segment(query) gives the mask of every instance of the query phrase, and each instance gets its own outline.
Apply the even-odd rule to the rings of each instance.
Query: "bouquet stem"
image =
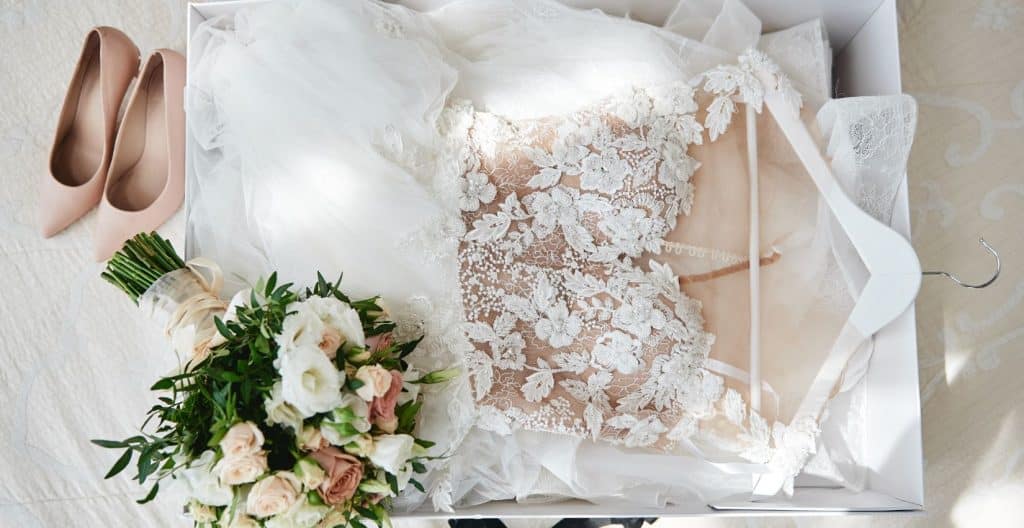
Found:
[[[155,231],[151,233],[140,233],[128,241],[124,245],[109,261],[105,270],[100,276],[123,291],[137,304],[140,296],[162,276],[168,273],[185,267],[185,263],[174,249],[170,241],[159,236]]]

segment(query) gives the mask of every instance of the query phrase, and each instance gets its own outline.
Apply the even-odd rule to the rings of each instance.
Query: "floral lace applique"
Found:
[[[687,153],[689,145],[701,143],[705,127],[713,139],[727,129],[737,101],[762,106],[765,79],[787,92],[792,103],[799,106],[799,95],[766,56],[754,50],[742,56],[739,65],[719,67],[705,74],[702,88],[713,96],[704,124],[698,122],[694,87],[686,84],[638,88],[568,116],[513,122],[457,104],[444,116],[459,174],[438,188],[458,204],[464,233],[458,240],[459,279],[468,337],[473,347],[464,358],[477,408],[477,426],[504,434],[520,428],[583,436],[633,447],[666,447],[704,439],[754,462],[767,463],[775,454],[773,431],[782,428],[751,412],[737,391],[725,388],[724,379],[706,368],[714,336],[704,330],[700,303],[682,293],[674,270],[654,259],[663,250],[664,238],[691,209],[694,190],[690,179],[700,164]],[[665,247],[675,252],[692,248]]]

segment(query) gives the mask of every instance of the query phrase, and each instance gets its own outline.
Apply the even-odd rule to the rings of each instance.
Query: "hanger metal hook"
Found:
[[[990,285],[999,277],[1001,270],[1001,260],[998,252],[983,238],[978,239],[981,244],[988,252],[992,254],[995,259],[995,270],[993,275],[986,281],[976,284],[971,284],[964,282],[954,275],[945,271],[924,271],[921,275],[940,275],[948,278],[960,286],[968,288],[973,288],[977,289],[984,288]]]

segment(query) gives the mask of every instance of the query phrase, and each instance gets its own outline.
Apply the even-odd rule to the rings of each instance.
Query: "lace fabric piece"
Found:
[[[704,417],[721,394],[721,380],[702,368],[714,338],[703,331],[699,304],[682,293],[672,270],[652,260],[647,271],[635,263],[642,254],[660,252],[662,239],[692,204],[693,189],[689,179],[698,164],[685,153],[689,143],[701,141],[702,127],[697,121],[693,89],[685,83],[654,89],[637,89],[589,109],[558,118],[511,122],[490,114],[476,113],[469,131],[470,169],[461,177],[461,207],[467,232],[459,252],[460,276],[470,337],[476,348],[467,361],[482,414],[499,422],[489,426],[507,430],[511,424],[534,430],[578,435],[633,446],[668,445],[683,414]]]

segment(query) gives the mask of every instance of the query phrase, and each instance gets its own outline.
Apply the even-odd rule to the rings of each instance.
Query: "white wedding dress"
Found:
[[[539,0],[463,0],[422,13],[383,3],[305,0],[263,4],[241,10],[235,18],[210,20],[196,32],[187,101],[192,139],[188,221],[189,253],[211,257],[237,276],[234,287],[276,270],[284,280],[306,284],[318,270],[328,275],[344,272],[343,287],[354,296],[382,295],[402,334],[427,336],[412,363],[423,370],[458,364],[474,374],[426,396],[419,436],[438,441],[437,452],[451,454],[425,481],[436,509],[505,499],[552,500],[574,497],[602,503],[621,501],[650,506],[750,493],[753,477],[770,469],[765,454],[740,456],[754,435],[769,446],[768,424],[719,442],[675,443],[612,441],[585,432],[523,426],[484,403],[472,358],[478,346],[465,332],[468,307],[478,302],[466,285],[466,243],[474,228],[462,216],[496,198],[488,182],[464,179],[469,128],[482,152],[501,148],[501,123],[579,113],[639,87],[698,86],[700,75],[720,65],[735,64],[742,51],[755,46],[767,51],[804,96],[805,109],[817,110],[834,168],[847,190],[880,219],[888,221],[914,129],[913,102],[903,98],[829,101],[830,51],[819,21],[762,37],[760,22],[737,1],[683,1],[662,28]],[[854,488],[861,485],[856,397],[847,397],[822,425],[824,432],[805,471]],[[837,305],[852,305],[862,275],[845,239],[819,206],[820,221],[813,223],[801,241],[818,258],[804,260],[799,269],[832,285]],[[734,368],[706,379],[730,378],[728,396],[744,392]],[[399,508],[416,508],[425,497],[414,494],[399,499]],[[774,404],[791,405],[783,382]],[[858,391],[854,368],[842,388]],[[702,200],[700,183],[687,191]]]

